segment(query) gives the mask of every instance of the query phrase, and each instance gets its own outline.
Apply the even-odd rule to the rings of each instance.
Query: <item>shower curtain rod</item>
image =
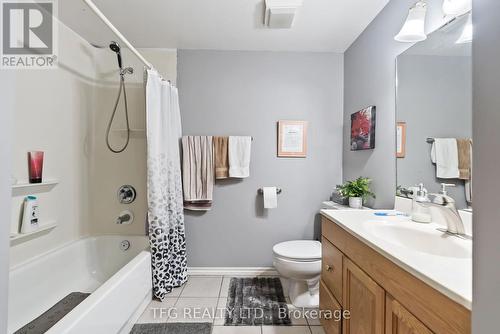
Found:
[[[125,37],[109,20],[100,10],[93,2],[92,0],[83,0],[89,7],[113,32],[129,49],[132,52],[143,62],[145,66],[151,70],[154,69],[153,65],[145,59],[142,55]]]

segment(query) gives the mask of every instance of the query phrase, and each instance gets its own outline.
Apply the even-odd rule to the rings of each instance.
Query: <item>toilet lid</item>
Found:
[[[321,259],[321,244],[319,241],[309,240],[298,240],[294,241],[290,241],[284,242],[277,244],[273,247],[273,251],[276,255],[292,259],[305,260],[314,260]]]

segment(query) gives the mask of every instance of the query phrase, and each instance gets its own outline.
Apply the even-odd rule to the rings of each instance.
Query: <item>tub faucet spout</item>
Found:
[[[131,216],[128,214],[121,214],[116,220],[116,224],[125,224],[131,220]]]

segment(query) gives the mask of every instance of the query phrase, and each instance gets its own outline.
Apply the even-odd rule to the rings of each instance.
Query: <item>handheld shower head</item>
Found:
[[[117,54],[118,65],[121,70],[122,68],[122,62],[121,53],[121,49],[118,43],[114,41],[112,41],[109,46],[111,50]]]

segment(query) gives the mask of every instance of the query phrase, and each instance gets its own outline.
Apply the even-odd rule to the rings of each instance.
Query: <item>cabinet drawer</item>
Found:
[[[331,243],[327,239],[323,237],[322,240],[322,268],[321,277],[324,282],[329,290],[333,293],[334,297],[342,304],[342,291],[343,267],[342,269],[343,261],[343,254]]]
[[[328,289],[322,280],[320,283],[320,302],[319,308],[321,312],[321,318],[320,320],[326,334],[341,334],[342,327],[342,320],[337,318],[338,314],[341,314],[342,307],[335,299]],[[330,312],[333,316],[327,318]]]

